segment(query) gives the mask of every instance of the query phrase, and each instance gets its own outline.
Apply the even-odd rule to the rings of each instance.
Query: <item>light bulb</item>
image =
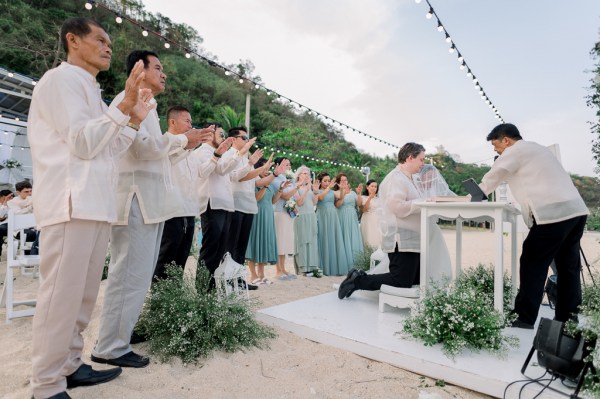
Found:
[[[415,0],[416,5],[417,4],[420,4],[422,0]]]
[[[149,36],[148,35],[148,31],[144,29],[142,32],[142,35],[145,37]]]
[[[459,63],[463,63],[464,59],[464,58],[459,52],[458,57],[457,59]]]
[[[244,83],[244,81],[241,77],[238,81],[240,84]]]
[[[115,19],[116,23],[121,24],[123,21],[123,19],[119,16],[118,15]]]
[[[426,15],[427,20],[428,19],[431,19],[433,15],[433,10],[430,8]]]
[[[38,83],[36,81],[32,81],[31,85],[32,84],[34,86]]]
[[[450,36],[446,33],[446,37],[445,40],[448,44],[449,43],[452,41]]]
[[[91,10],[93,7],[92,3],[88,2],[86,2],[85,7],[87,10]]]
[[[465,64],[463,64],[465,63],[461,64],[459,68],[461,69],[459,70],[464,70],[465,68]]]
[[[260,87],[260,85],[256,84],[255,85],[255,89],[259,89]]]
[[[191,54],[188,52],[186,52],[185,57],[189,59],[190,57],[191,59]]]
[[[470,70],[467,72],[467,77],[470,77],[468,78],[472,77],[472,74]]]
[[[225,71],[225,76],[229,76],[230,74],[230,72],[229,71]]]
[[[271,92],[269,91],[267,91],[267,95],[270,96],[271,94]]]
[[[449,53],[453,53],[455,50],[454,44],[450,49],[449,47]]]
[[[8,75],[8,77],[12,77],[10,78],[14,77],[14,74],[11,72],[9,72]]]
[[[164,47],[167,49],[171,48],[170,47],[170,43],[166,42],[165,41]]]

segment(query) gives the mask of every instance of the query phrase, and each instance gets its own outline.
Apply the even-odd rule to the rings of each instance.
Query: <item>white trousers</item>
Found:
[[[110,245],[111,258],[107,283],[100,323],[100,329],[97,342],[92,352],[94,356],[106,359],[112,359],[117,358],[131,351],[130,338],[143,306],[145,298],[150,286],[159,252],[164,222],[151,224],[144,224],[143,217],[136,197],[134,196],[128,218],[128,226],[111,226]]]
[[[82,363],[81,358],[84,343],[82,332],[88,325],[96,301],[109,239],[110,225],[105,222],[74,219],[67,222],[41,228],[40,245],[40,285],[37,296],[36,310],[33,321],[32,364],[32,377],[31,382],[35,398],[47,398],[66,390],[66,376],[76,371]]]

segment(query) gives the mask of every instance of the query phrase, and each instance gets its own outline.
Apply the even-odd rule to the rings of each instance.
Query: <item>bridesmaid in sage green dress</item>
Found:
[[[317,219],[314,208],[317,202],[317,197],[315,193],[316,187],[312,187],[310,176],[310,169],[303,165],[296,170],[296,187],[300,187],[297,194],[295,195],[297,206],[298,214],[294,220],[295,254],[294,258],[296,271],[297,274],[303,273],[305,274],[310,273],[314,270],[319,268],[320,264],[319,255],[317,233]]]
[[[264,275],[264,268],[265,264],[277,264],[278,259],[274,217],[274,211],[272,201],[275,193],[271,185],[268,184],[261,187],[256,187],[256,196],[258,212],[253,219],[249,240],[245,256],[248,261],[248,265],[251,273],[251,284],[271,283]],[[267,161],[263,158],[256,163],[255,168],[261,167]],[[264,178],[265,174],[259,177]]]
[[[334,193],[332,189],[334,185],[329,175],[325,172],[321,172],[317,177],[321,189],[318,195],[317,211],[319,251],[321,267],[324,275],[346,275],[351,265],[351,261],[345,248],[338,213],[334,203]]]
[[[356,194],[349,185],[347,175],[340,173],[336,176],[335,181],[339,188],[336,192],[335,206],[338,208],[338,211],[344,244],[350,260],[350,264],[353,265],[358,256],[364,251],[364,247],[358,219],[357,206],[362,206],[362,198],[360,195],[362,188],[362,183],[358,186]]]

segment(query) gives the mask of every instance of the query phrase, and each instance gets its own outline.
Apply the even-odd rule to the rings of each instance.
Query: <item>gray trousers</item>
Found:
[[[81,357],[84,344],[82,333],[89,323],[98,293],[110,231],[110,223],[87,220],[73,219],[68,222],[42,227],[41,241],[40,286],[38,291],[36,310],[33,319],[32,360],[32,375],[31,384],[35,398],[47,398],[66,390],[66,381],[65,377],[75,372],[82,363]]]
[[[145,225],[136,196],[134,196],[129,214],[128,226],[113,226],[111,230],[110,241],[111,258],[108,277],[100,323],[100,330],[96,345],[92,352],[94,356],[106,359],[112,359],[117,358],[131,351],[130,338],[143,306],[146,295],[149,289],[159,252],[164,222]]]

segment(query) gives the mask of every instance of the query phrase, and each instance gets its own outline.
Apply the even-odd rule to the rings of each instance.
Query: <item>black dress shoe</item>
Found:
[[[63,391],[63,392],[56,394],[48,398],[49,399],[71,399],[71,397],[65,392],[67,391]],[[33,395],[31,398],[31,399],[35,399]]]
[[[140,333],[138,333],[134,331],[131,336],[130,341],[130,345],[146,342],[148,341],[148,337]]]
[[[91,366],[83,363],[74,373],[66,377],[67,384],[67,388],[70,389],[81,386],[90,386],[99,384],[110,381],[120,375],[123,370],[119,367],[106,370],[93,370]]]
[[[357,288],[354,282],[356,279],[358,277],[365,274],[364,272],[353,268],[348,273],[346,278],[340,285],[338,291],[338,299],[342,299],[350,297]]]
[[[132,351],[131,351],[117,358],[111,359],[106,359],[97,357],[93,355],[91,356],[91,360],[97,363],[108,364],[122,367],[141,368],[146,367],[151,360],[147,357],[139,355]]]
[[[515,328],[519,328],[533,330],[534,328],[534,326],[535,325],[524,322],[519,319],[515,319],[511,324],[511,327]]]
[[[245,280],[241,279],[238,280],[238,285],[240,289],[245,290],[247,286],[248,291],[249,290],[254,290],[258,289],[258,286],[256,285],[247,283]]]

